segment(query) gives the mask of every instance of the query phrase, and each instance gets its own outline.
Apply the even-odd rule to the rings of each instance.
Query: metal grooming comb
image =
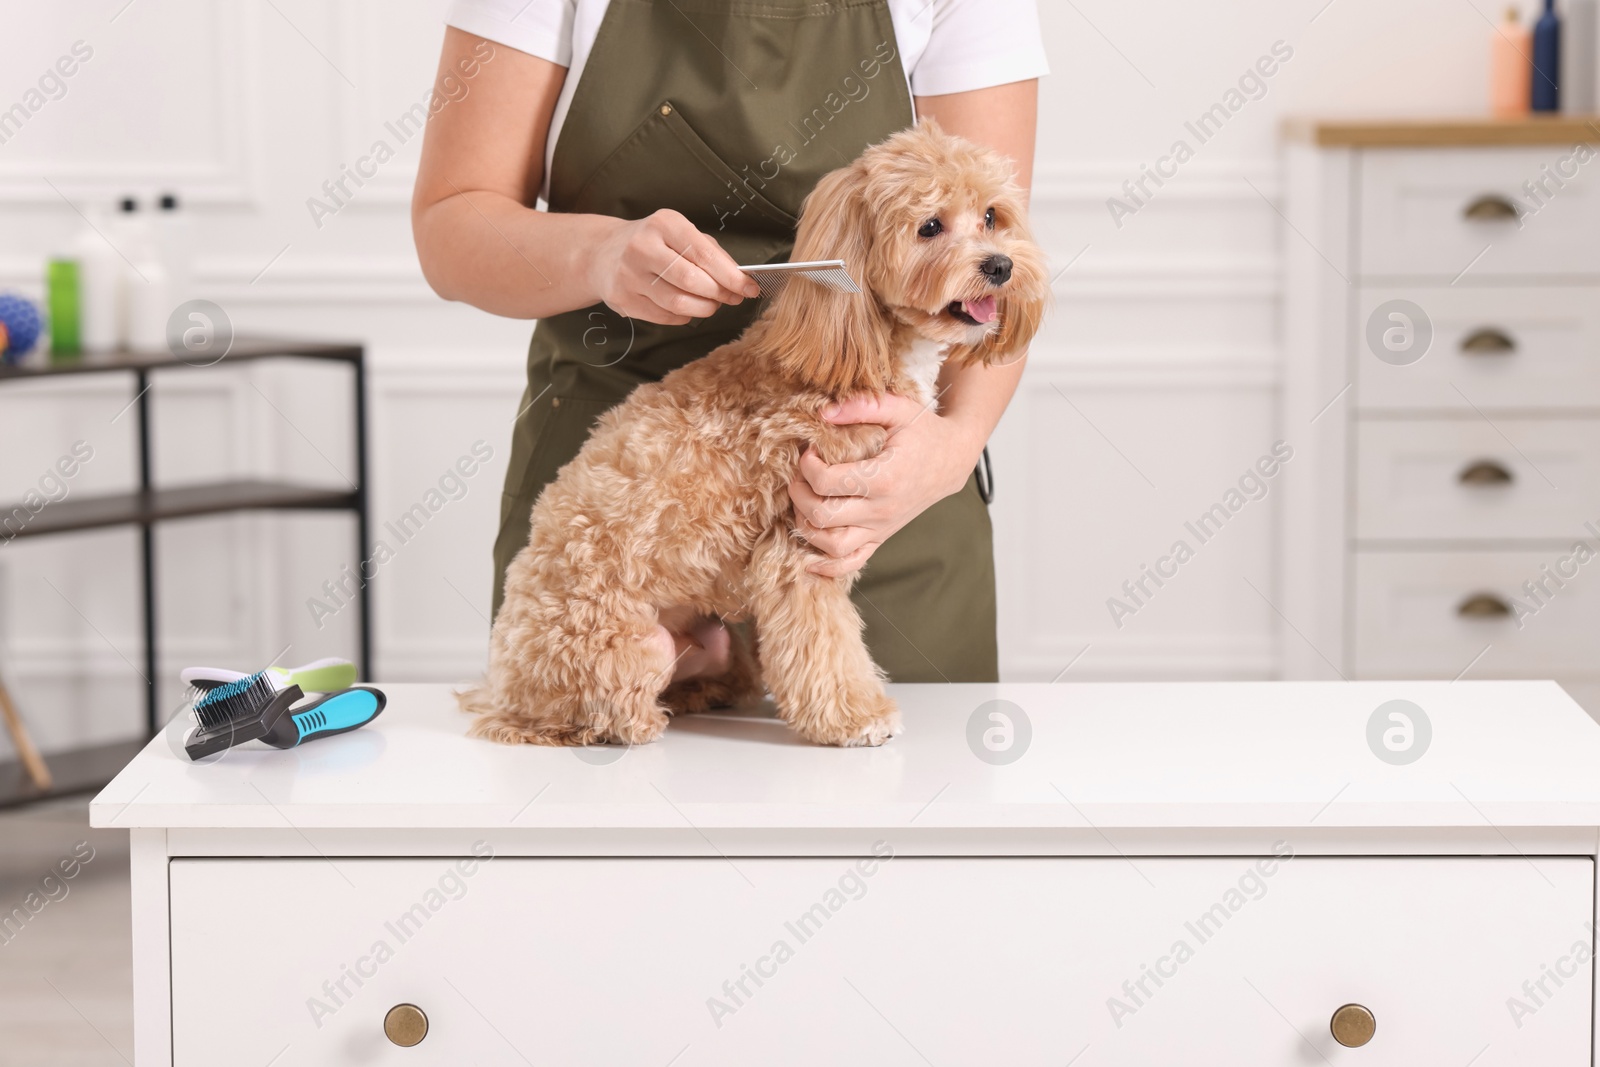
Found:
[[[744,266],[739,268],[757,281],[763,299],[773,299],[781,292],[791,278],[800,277],[838,292],[858,293],[862,290],[849,273],[843,260],[818,261]]]

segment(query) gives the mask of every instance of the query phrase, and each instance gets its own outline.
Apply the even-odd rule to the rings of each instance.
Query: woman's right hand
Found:
[[[618,220],[590,258],[589,285],[611,309],[622,315],[664,325],[680,325],[711,316],[720,306],[737,304],[760,293],[758,286],[711,237],[699,231],[689,220],[675,210],[662,209],[639,221]]]

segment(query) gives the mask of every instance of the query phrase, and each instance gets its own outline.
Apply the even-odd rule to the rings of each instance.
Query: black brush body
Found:
[[[264,672],[208,690],[195,699],[194,712],[198,727],[185,743],[185,751],[192,760],[199,760],[248,741],[259,740],[279,749],[294,747],[302,742],[354,730],[376,718],[386,704],[385,694],[375,688],[359,686],[333,693],[300,707],[294,707],[305,695],[296,684],[278,689]]]

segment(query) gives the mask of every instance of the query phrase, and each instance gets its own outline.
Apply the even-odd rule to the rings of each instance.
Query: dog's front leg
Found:
[[[821,577],[805,569],[815,556],[785,530],[770,530],[754,551],[748,576],[750,597],[760,635],[758,656],[763,677],[775,699],[781,716],[804,737],[816,743],[847,746],[877,746],[901,731],[900,713],[885,691],[883,674],[871,659],[862,638],[862,621],[849,596],[850,579]]]

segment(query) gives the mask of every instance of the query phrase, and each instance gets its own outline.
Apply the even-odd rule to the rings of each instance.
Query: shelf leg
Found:
[[[360,601],[360,667],[362,681],[373,682],[372,632],[373,628],[371,585],[364,563],[369,542],[369,503],[367,445],[366,381],[363,349],[358,355],[354,365],[355,446],[357,477],[356,535],[357,545],[356,567]]]
[[[159,694],[154,543],[153,524],[148,519],[140,525],[140,542],[142,561],[143,602],[146,685],[146,735],[153,737],[159,728]],[[147,495],[152,487],[152,459],[148,373],[142,370],[136,373],[138,421],[138,442],[140,490]]]
[[[36,789],[46,794],[53,788],[53,779],[46,764],[32,740],[31,736],[13,703],[4,683],[0,679],[0,711],[19,757]]]

